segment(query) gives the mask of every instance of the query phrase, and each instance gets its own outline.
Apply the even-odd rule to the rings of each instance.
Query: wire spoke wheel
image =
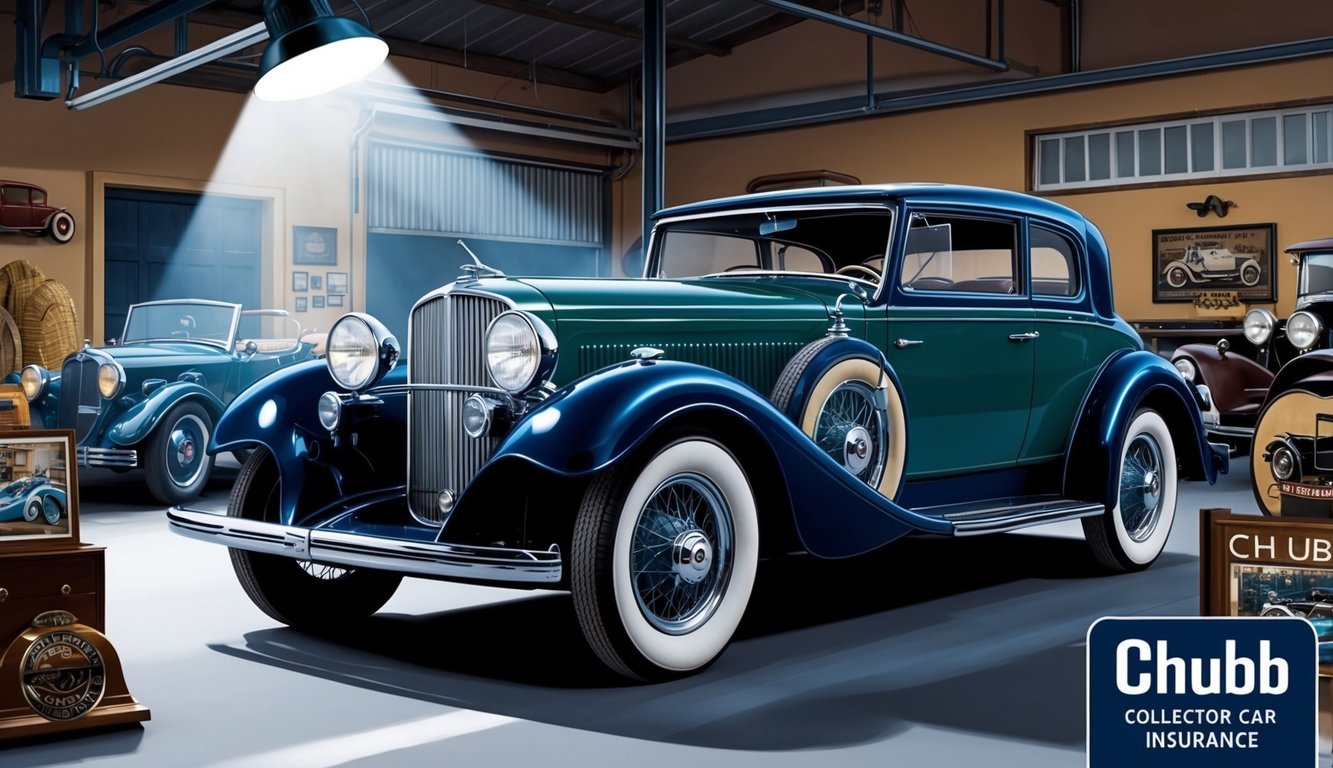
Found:
[[[814,440],[823,451],[867,484],[877,487],[883,468],[883,457],[888,448],[887,424],[883,410],[876,405],[876,392],[860,380],[849,380],[835,387],[825,400],[816,419]]]
[[[1152,533],[1160,517],[1162,498],[1162,460],[1161,451],[1155,440],[1149,434],[1138,434],[1132,441],[1126,451],[1120,483],[1120,513],[1127,535],[1136,542],[1144,542]]]

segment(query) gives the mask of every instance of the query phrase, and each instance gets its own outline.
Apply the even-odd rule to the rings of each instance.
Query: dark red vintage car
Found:
[[[75,231],[75,219],[66,209],[48,206],[46,189],[22,182],[0,180],[0,232],[17,231],[36,236],[48,233],[56,242],[67,243],[73,238]]]

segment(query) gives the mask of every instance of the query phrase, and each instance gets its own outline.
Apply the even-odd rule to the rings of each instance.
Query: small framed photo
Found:
[[[327,307],[336,307],[340,308],[344,306],[344,295],[340,294],[329,294],[327,297]]]
[[[292,274],[292,290],[295,292],[306,292],[308,289],[308,273],[305,271],[294,271]]]
[[[310,275],[309,284],[310,290],[314,292],[321,292],[323,289],[323,278],[317,274]]]
[[[337,265],[337,228],[327,227],[293,226],[293,263],[300,265]]]
[[[296,297],[295,302],[295,312],[302,313],[307,311],[307,298],[302,296],[303,297]]]
[[[0,431],[0,461],[8,478],[0,487],[0,552],[10,548],[68,547],[79,540],[76,469],[73,447],[73,432],[69,430]]]
[[[327,272],[327,292],[331,294],[347,295],[348,291],[348,273],[344,272]]]
[[[311,297],[311,307],[314,309],[324,308],[325,304],[325,295],[315,295]]]

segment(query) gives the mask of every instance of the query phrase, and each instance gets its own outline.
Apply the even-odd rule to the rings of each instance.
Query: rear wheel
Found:
[[[607,667],[624,676],[646,680],[661,679],[700,670],[724,651],[744,614],[755,579],[759,536],[755,498],[743,467],[733,455],[712,438],[694,432],[668,443],[644,462],[617,467],[597,478],[587,490],[575,524],[571,562],[571,589],[580,626],[590,646]]]
[[[1247,264],[1242,267],[1240,277],[1242,284],[1248,287],[1256,285],[1259,281],[1261,273],[1260,269],[1257,265],[1251,264]]]
[[[298,628],[321,629],[368,617],[381,608],[393,595],[402,579],[401,575],[381,571],[345,568],[233,548],[229,550],[234,570],[246,594],[265,614],[278,621]],[[280,504],[280,483],[277,463],[265,448],[255,448],[240,471],[229,499],[228,516],[278,523]]]
[[[42,508],[45,521],[52,526],[57,525],[63,513],[63,506],[55,496],[51,495],[42,496]]]
[[[1140,410],[1134,416],[1124,439],[1118,465],[1118,491],[1115,506],[1100,516],[1082,519],[1084,532],[1097,560],[1108,568],[1119,571],[1141,570],[1152,564],[1163,550],[1173,523],[1176,505],[1177,481],[1176,458],[1171,437],[1164,420],[1153,410]]]
[[[1186,270],[1183,266],[1175,265],[1167,269],[1165,277],[1166,281],[1171,288],[1182,288],[1188,283],[1188,275]]]

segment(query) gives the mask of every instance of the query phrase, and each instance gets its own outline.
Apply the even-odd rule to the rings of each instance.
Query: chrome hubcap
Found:
[[[673,544],[673,568],[677,576],[689,584],[697,583],[705,577],[712,565],[713,557],[713,549],[711,544],[702,532],[697,530],[683,533],[678,536]]]
[[[887,417],[883,409],[877,404],[880,400],[879,393],[864,382],[853,380],[839,385],[828,395],[817,417],[815,428],[815,441],[826,454],[869,485],[876,486],[879,482],[884,456],[888,448]]]
[[[856,426],[847,432],[844,447],[843,465],[854,474],[859,475],[864,472],[870,461],[870,446],[873,439],[868,430],[860,426]]]

